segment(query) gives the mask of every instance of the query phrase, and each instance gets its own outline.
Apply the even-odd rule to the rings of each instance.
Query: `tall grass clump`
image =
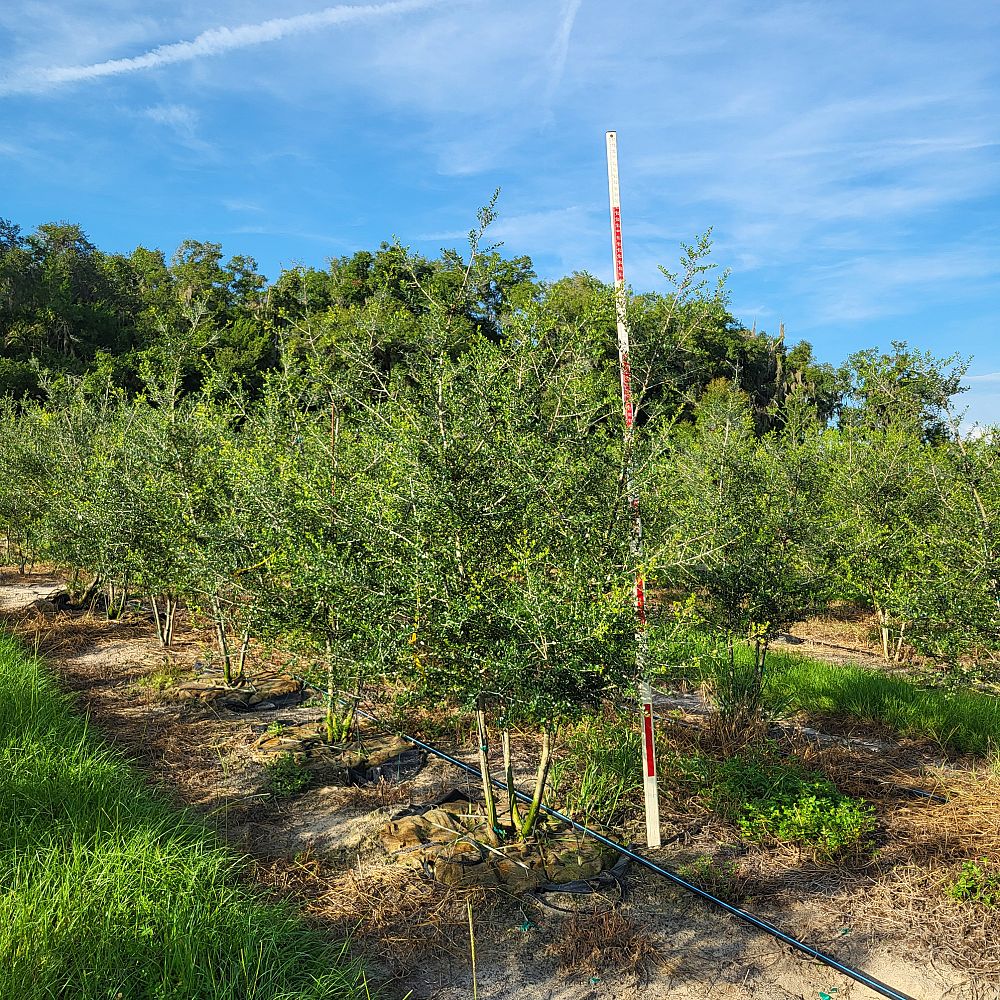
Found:
[[[1000,747],[1000,699],[973,691],[951,691],[923,688],[911,680],[878,670],[848,665],[833,665],[792,655],[772,654],[772,663],[765,696],[769,702],[782,707],[814,714],[847,717],[866,722],[886,725],[902,735],[932,740],[945,750],[986,756]]]
[[[568,814],[582,822],[609,825],[622,819],[624,813],[635,806],[641,793],[642,781],[636,762],[641,756],[640,740],[634,726],[620,720],[609,720],[601,716],[589,716],[570,728],[566,735],[566,753],[552,765],[551,778],[553,797]]]
[[[176,809],[154,794],[118,754],[102,744],[61,695],[41,662],[8,637],[0,636],[0,996],[27,1000],[142,998],[161,1000],[290,1000],[361,997],[361,973],[343,950],[307,927],[290,907],[261,901],[240,880],[240,862],[192,815]]]

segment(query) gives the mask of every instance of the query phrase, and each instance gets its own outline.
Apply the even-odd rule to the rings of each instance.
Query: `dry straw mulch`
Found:
[[[416,871],[391,863],[361,863],[346,870],[335,871],[324,858],[305,856],[293,860],[277,859],[257,869],[257,880],[270,884],[286,895],[291,895],[313,918],[362,944],[368,954],[376,956],[393,976],[405,973],[418,961],[443,955],[465,959],[468,955],[468,905],[471,900],[474,913],[496,904],[499,894],[478,888],[447,887]]]
[[[44,655],[60,658],[71,657],[89,650],[97,643],[108,638],[120,636],[128,626],[128,622],[114,621],[88,613],[72,612],[62,612],[52,613],[36,606],[27,609],[0,612],[0,625],[23,641],[29,647]]]
[[[963,861],[983,859],[1000,865],[1000,776],[990,767],[971,771],[939,771],[936,775],[939,788],[949,801],[942,803],[917,804],[897,811],[890,819],[888,833],[896,863],[886,866],[870,895],[882,931],[889,930],[914,943],[920,942],[965,971],[980,975],[1000,974],[1000,910],[973,902],[957,902],[947,892],[960,873]]]

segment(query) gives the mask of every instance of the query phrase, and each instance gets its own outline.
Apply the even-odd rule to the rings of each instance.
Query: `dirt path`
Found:
[[[430,761],[414,780],[355,788],[324,786],[278,802],[264,790],[262,765],[252,754],[253,743],[276,721],[288,724],[319,716],[316,705],[239,716],[162,698],[156,686],[183,677],[204,654],[198,636],[179,626],[176,648],[166,653],[158,647],[150,621],[116,623],[30,608],[59,584],[53,577],[0,573],[0,627],[14,627],[38,644],[104,737],[127,753],[166,793],[204,813],[233,844],[255,860],[258,880],[294,896],[309,913],[339,933],[356,926],[356,945],[386,980],[385,996],[420,1000],[457,1000],[471,996],[466,905],[472,901],[476,933],[479,996],[486,1000],[533,997],[549,1000],[624,1000],[634,998],[777,1000],[829,996],[839,1000],[864,1000],[877,994],[645,873],[632,873],[625,903],[597,916],[567,914],[532,901],[448,890],[392,863],[378,843],[377,832],[399,805],[430,802],[444,791],[469,784],[445,764]],[[940,960],[943,953],[924,943],[934,930],[914,936],[879,931],[881,912],[867,897],[872,881],[791,859],[759,879],[747,908],[848,964],[855,965],[918,1000],[985,1000],[1000,997],[993,977],[966,974]],[[719,848],[728,831],[688,828],[676,817],[677,842],[655,854],[668,868]],[[750,867],[765,859],[749,856]]]

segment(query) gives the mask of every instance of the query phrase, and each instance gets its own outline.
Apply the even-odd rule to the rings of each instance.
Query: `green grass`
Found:
[[[550,774],[550,784],[553,799],[564,812],[581,822],[609,826],[618,821],[642,793],[642,780],[636,763],[641,757],[640,739],[632,720],[609,720],[598,715],[585,718],[564,733],[566,751],[553,765]]]
[[[995,751],[1000,744],[1000,699],[973,691],[949,691],[938,688],[925,688],[910,680],[874,669],[845,665],[834,665],[779,652],[770,654],[766,697],[769,704],[814,714],[849,717],[860,721],[887,725],[901,735],[932,740],[944,749],[983,756]]]
[[[131,1000],[294,1000],[364,996],[359,970],[337,946],[306,926],[291,908],[262,901],[240,880],[241,864],[193,815],[177,810],[153,793],[118,754],[101,743],[58,691],[43,665],[7,637],[0,636],[0,996],[28,1000]]]
[[[947,751],[985,756],[1000,750],[1000,699],[978,691],[925,686],[915,680],[873,668],[828,663],[783,650],[772,650],[767,656],[765,704],[777,717],[794,710],[887,726],[901,735],[931,740]],[[712,646],[707,638],[701,641],[689,640],[695,667],[668,667],[661,670],[660,681],[666,683],[683,679],[697,684],[711,676]],[[738,655],[749,658],[749,650],[739,650]]]

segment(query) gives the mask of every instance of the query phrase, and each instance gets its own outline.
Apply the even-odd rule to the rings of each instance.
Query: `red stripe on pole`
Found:
[[[614,205],[612,213],[613,238],[615,265],[615,278],[616,282],[624,282],[622,236],[620,207]]]
[[[646,771],[646,777],[656,777],[656,772],[654,745],[653,722],[653,705],[646,703],[643,707]]]

